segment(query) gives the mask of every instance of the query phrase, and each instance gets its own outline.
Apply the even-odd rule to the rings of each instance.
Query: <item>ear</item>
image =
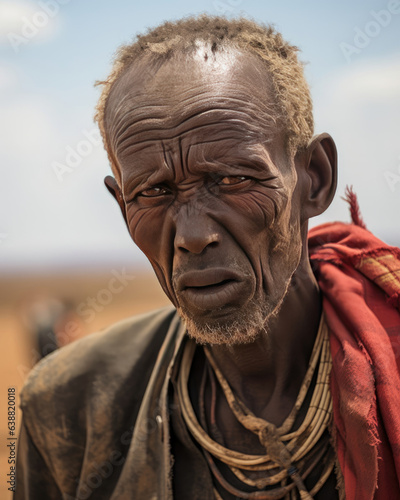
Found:
[[[105,186],[106,186],[108,190],[116,200],[121,210],[124,220],[127,225],[126,209],[124,200],[121,189],[118,184],[116,180],[111,176],[106,176],[104,180]]]
[[[302,177],[304,189],[302,195],[302,214],[303,220],[319,215],[325,211],[329,206],[336,192],[337,180],[337,153],[336,146],[331,136],[327,132],[313,137],[305,151],[295,157],[295,161],[299,177]]]

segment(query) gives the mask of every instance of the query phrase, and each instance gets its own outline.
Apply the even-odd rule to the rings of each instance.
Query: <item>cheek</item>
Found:
[[[249,259],[256,275],[259,279],[259,283],[271,290],[271,286],[266,283],[272,283],[280,289],[287,281],[297,266],[301,255],[301,241],[300,230],[297,218],[292,216],[292,212],[290,200],[290,195],[282,190],[260,189],[255,189],[243,195],[236,196],[229,204],[232,211],[234,206],[236,229],[231,232],[237,236],[237,241]]]
[[[280,205],[273,193],[267,192],[264,190],[256,188],[245,193],[232,196],[221,197],[222,204],[220,206],[220,220],[228,232],[235,242],[240,248],[246,259],[250,264],[253,270],[257,285],[256,286],[260,291],[263,287],[266,280],[271,281],[269,269],[270,263],[271,249],[274,245],[273,238],[273,227],[280,211]]]
[[[165,293],[170,299],[176,307],[177,304],[171,282],[172,268],[171,270],[172,254],[170,240],[170,232],[166,224],[166,210],[161,206],[148,209],[132,207],[127,210],[127,217],[130,234],[133,240],[149,260]]]
[[[272,279],[276,282],[286,283],[297,267],[300,261],[302,252],[302,242],[299,218],[296,213],[294,215],[290,200],[279,214],[270,230],[269,253],[265,255],[263,267],[268,268]]]
[[[280,205],[277,201],[274,196],[259,189],[255,189],[242,195],[237,195],[226,200],[226,207],[229,213],[235,214],[234,216],[236,228],[246,233],[247,240],[254,237],[273,225],[276,218],[280,210]]]
[[[152,209],[131,207],[127,209],[127,217],[130,235],[136,244],[151,261],[159,262],[166,249],[162,236],[164,234],[165,216],[165,208],[161,207],[153,207]]]
[[[267,189],[259,187],[240,195],[238,195],[228,200],[227,205],[230,211],[235,213],[235,230],[232,234],[237,234],[240,240],[238,241],[246,252],[253,254],[253,258],[261,259],[264,254],[269,256],[284,242],[289,241],[291,237],[290,224],[287,214],[290,214],[290,208],[287,194],[280,189]]]

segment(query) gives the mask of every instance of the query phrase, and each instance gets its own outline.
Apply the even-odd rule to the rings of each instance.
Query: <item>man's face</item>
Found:
[[[159,69],[134,68],[121,78],[111,96],[107,107],[106,124],[110,146],[121,171],[121,188],[125,202],[127,223],[132,238],[149,259],[164,290],[186,320],[189,334],[199,341],[216,344],[251,342],[279,308],[286,294],[291,278],[299,263],[302,251],[299,198],[295,191],[297,177],[293,159],[286,154],[283,135],[273,113],[274,105],[268,76],[256,58],[233,51],[214,55],[202,46],[191,59],[167,62]]]

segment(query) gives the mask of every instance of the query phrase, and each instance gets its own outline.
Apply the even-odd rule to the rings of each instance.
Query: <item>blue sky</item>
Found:
[[[258,0],[160,1],[51,0],[27,1],[0,1],[0,162],[2,174],[0,189],[0,268],[15,270],[78,266],[144,265],[144,259],[130,240],[116,206],[103,186],[103,176],[109,173],[107,158],[98,140],[92,118],[99,91],[93,87],[94,81],[105,77],[109,71],[112,54],[120,44],[131,40],[134,34],[163,21],[201,12],[231,15],[241,14],[276,26],[289,41],[300,47],[314,101],[316,132],[330,132],[338,144],[340,174],[337,198],[325,215],[315,220],[312,224],[332,220],[348,220],[347,207],[341,199],[346,184],[352,184],[359,197],[362,212],[369,228],[388,243],[400,244],[399,216],[400,202],[400,1],[262,1]],[[65,165],[73,156],[75,164],[60,177],[56,175],[54,165]]]

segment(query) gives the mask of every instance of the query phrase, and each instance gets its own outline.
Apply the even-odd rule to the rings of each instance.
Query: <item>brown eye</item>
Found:
[[[149,188],[139,193],[139,196],[148,197],[156,197],[164,195],[168,193],[167,189],[163,187],[159,186],[155,186],[150,188]]]
[[[220,179],[218,183],[219,185],[230,186],[238,184],[247,180],[248,178],[244,176],[225,176]]]

